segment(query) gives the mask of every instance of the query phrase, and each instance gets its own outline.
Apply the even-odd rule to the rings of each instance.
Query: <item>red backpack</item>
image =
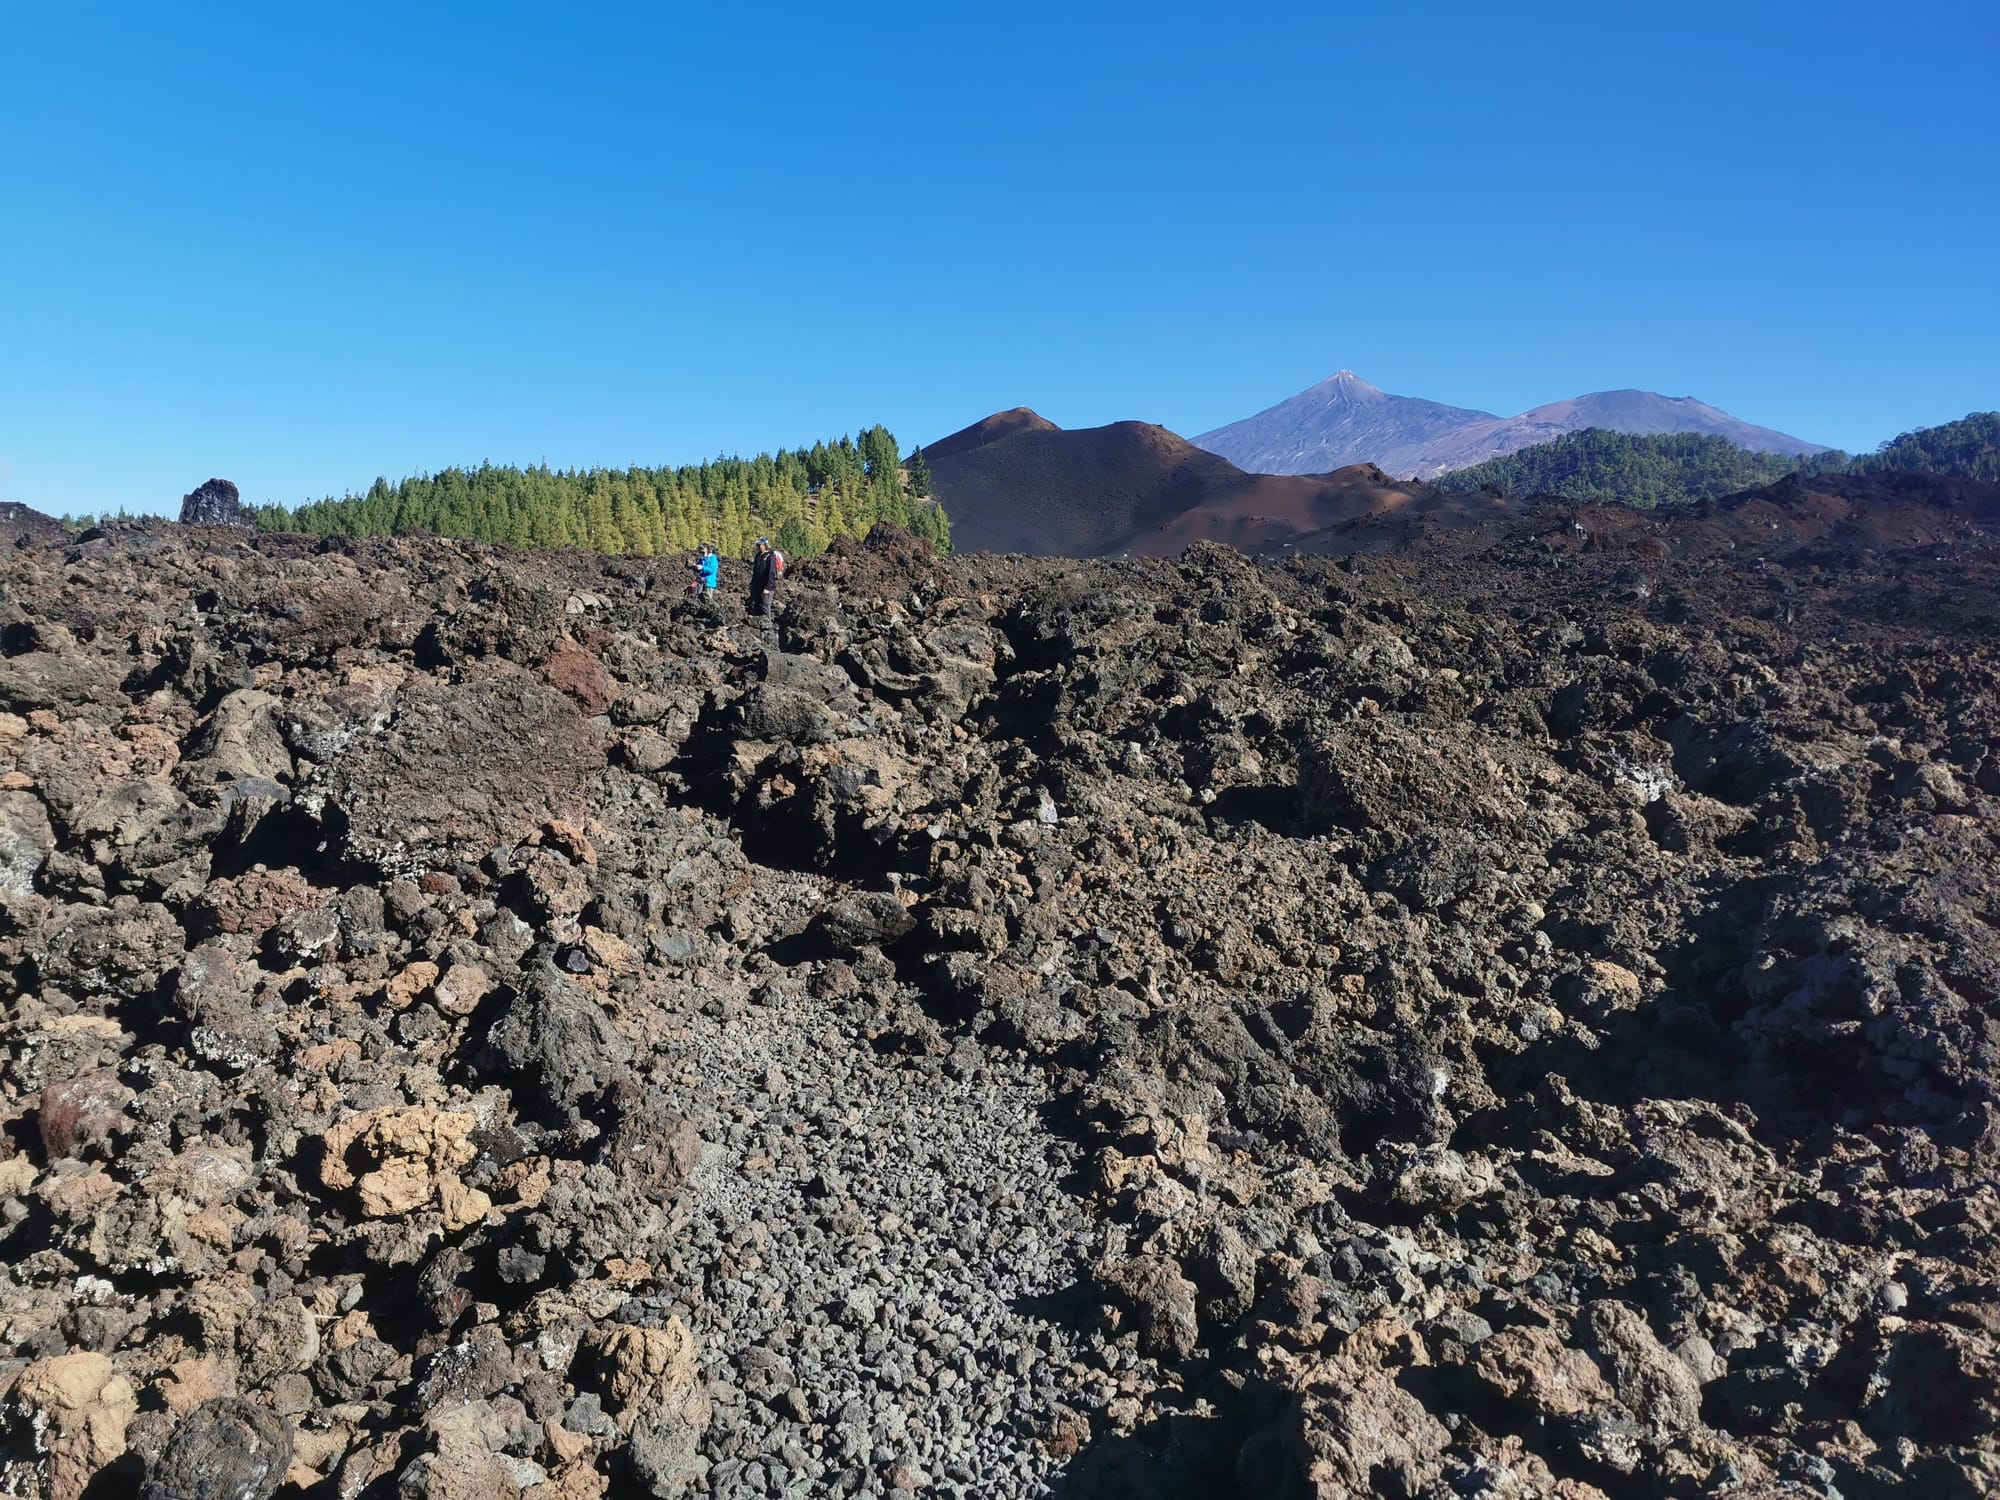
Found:
[[[772,577],[774,581],[782,578],[785,571],[786,563],[783,553],[774,547],[771,554],[772,558]]]

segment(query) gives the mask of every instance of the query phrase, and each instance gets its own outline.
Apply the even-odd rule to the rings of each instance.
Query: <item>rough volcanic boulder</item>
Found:
[[[598,1387],[621,1427],[628,1429],[645,1415],[672,1417],[698,1432],[709,1425],[713,1408],[701,1379],[700,1348],[679,1318],[670,1316],[661,1327],[615,1325],[592,1331],[586,1356]]]
[[[1141,1256],[1097,1268],[1099,1288],[1121,1307],[1137,1335],[1140,1350],[1162,1360],[1181,1360],[1191,1355],[1198,1341],[1196,1286],[1185,1278],[1176,1263],[1159,1257]]]
[[[40,1456],[41,1493],[49,1500],[79,1500],[98,1475],[127,1452],[127,1429],[138,1407],[131,1382],[101,1353],[79,1352],[38,1360],[19,1373],[7,1402],[7,1417],[32,1431],[34,1449]]]
[[[870,945],[888,945],[916,928],[916,921],[898,898],[891,892],[857,892],[834,903],[817,919],[816,927],[829,947],[838,953],[853,954]]]
[[[17,791],[0,792],[0,901],[9,897],[24,898],[33,893],[35,878],[54,846],[55,840],[46,809],[32,793]]]
[[[320,1177],[326,1188],[339,1192],[354,1190],[362,1215],[372,1218],[396,1216],[435,1205],[441,1209],[447,1226],[457,1228],[478,1221],[490,1206],[490,1198],[480,1189],[465,1187],[456,1171],[472,1161],[476,1151],[468,1140],[475,1125],[473,1115],[418,1106],[392,1106],[373,1110],[338,1122],[324,1137]]]
[[[632,1190],[664,1199],[681,1189],[701,1161],[702,1142],[694,1124],[646,1087],[627,1077],[614,1081],[609,1092],[611,1122],[603,1139],[602,1158]]]
[[[179,1426],[150,1473],[141,1500],[269,1500],[282,1483],[293,1456],[293,1440],[283,1420],[270,1410],[239,1397],[216,1397],[195,1409]]]
[[[621,1078],[633,1059],[632,1045],[618,1033],[595,998],[546,961],[524,976],[521,989],[511,998],[488,1032],[474,1041],[470,1058],[481,1070],[507,1080],[521,1099],[535,1099],[550,1117],[565,1124],[573,1121]]]
[[[183,497],[179,518],[180,524],[207,526],[254,526],[254,513],[241,502],[239,488],[227,479],[211,478]]]
[[[420,674],[396,692],[385,723],[373,717],[354,727],[330,778],[329,812],[339,815],[349,852],[386,867],[447,862],[451,852],[476,855],[518,838],[550,818],[579,816],[589,776],[605,763],[601,738],[569,698],[532,675],[512,667],[500,667],[457,684]]]
[[[737,707],[737,729],[742,738],[761,741],[787,741],[802,745],[825,743],[838,738],[859,706],[852,681],[843,670],[803,656],[769,651],[764,658],[762,681],[752,688]]]
[[[1330,732],[1301,748],[1300,797],[1303,822],[1314,831],[1341,830],[1371,849],[1400,847],[1439,828],[1489,829],[1517,824],[1526,813],[1516,774],[1480,736],[1463,734],[1442,736],[1384,718],[1374,718]]]

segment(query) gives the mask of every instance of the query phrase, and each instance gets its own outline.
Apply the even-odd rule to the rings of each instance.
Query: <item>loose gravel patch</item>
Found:
[[[695,1323],[717,1416],[703,1447],[716,1497],[884,1493],[894,1486],[934,1495],[1025,1496],[1046,1493],[1058,1461],[1042,1441],[1076,1386],[1080,1338],[1060,1320],[1037,1312],[1077,1284],[1094,1248],[1089,1213],[1062,1182],[1076,1164],[1075,1148],[1045,1127],[1038,1070],[988,1059],[957,1077],[935,1058],[877,1057],[825,1004],[805,994],[763,990],[768,1003],[716,1008],[693,1023],[684,1067],[706,1090],[695,1113],[711,1146],[688,1187],[691,1248],[712,1267]]]

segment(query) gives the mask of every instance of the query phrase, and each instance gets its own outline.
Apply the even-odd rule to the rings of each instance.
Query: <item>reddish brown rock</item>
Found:
[[[21,1372],[7,1401],[34,1422],[45,1464],[44,1500],[80,1500],[97,1476],[125,1453],[127,1428],[137,1410],[137,1398],[129,1381],[104,1354],[73,1353],[36,1361]]]
[[[44,1150],[50,1161],[103,1148],[133,1127],[126,1110],[134,1092],[111,1073],[96,1072],[50,1084],[43,1090],[36,1118]]]
[[[567,639],[559,639],[541,670],[544,677],[552,686],[572,699],[584,714],[593,716],[606,713],[616,692],[616,685],[597,657]]]
[[[483,1191],[466,1187],[456,1173],[476,1155],[469,1138],[476,1122],[473,1115],[418,1106],[384,1108],[353,1116],[336,1124],[325,1136],[320,1174],[322,1185],[337,1192],[353,1190],[363,1215],[372,1218],[399,1216],[432,1206],[441,1209],[448,1227],[458,1228],[478,1221],[491,1205]]]

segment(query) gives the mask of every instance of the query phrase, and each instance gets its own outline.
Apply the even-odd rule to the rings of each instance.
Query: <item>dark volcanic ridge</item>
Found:
[[[1018,407],[994,414],[929,445],[923,450],[927,461],[932,462],[985,446],[1017,433],[1060,432],[1060,428],[1027,407]]]
[[[0,549],[40,544],[67,537],[67,531],[60,521],[19,502],[0,502]]]
[[[1157,425],[1127,421],[1089,429],[1067,430],[1002,413],[925,449],[935,492],[950,518],[955,549],[1065,556],[1174,555],[1196,541],[1220,542],[1250,553],[1314,546],[1321,533],[1367,518],[1420,517],[1445,527],[1490,515],[1507,505],[1486,495],[1444,494],[1424,485],[1393,481],[1371,464],[1310,476],[1250,474]]]
[[[1197,436],[1194,443],[1249,470],[1282,475],[1315,473],[1359,462],[1375,463],[1390,474],[1424,479],[1553,440],[1565,433],[1594,428],[1629,434],[1692,433],[1718,435],[1751,450],[1805,456],[1826,447],[1746,422],[1698,400],[1630,389],[1601,392],[1546,404],[1510,418],[1384,392],[1346,369],[1317,385],[1248,418]]]
[[[1812,481],[1670,513],[1535,504],[1370,555],[1258,565],[1214,545],[1130,562],[932,555],[896,533],[797,563],[768,622],[684,593],[678,561],[537,555],[411,538],[365,544],[136,523],[6,549],[0,574],[0,1492],[41,1495],[519,1497],[839,1495],[1267,1497],[1974,1497],[2000,1476],[2000,486],[1886,476]]]

